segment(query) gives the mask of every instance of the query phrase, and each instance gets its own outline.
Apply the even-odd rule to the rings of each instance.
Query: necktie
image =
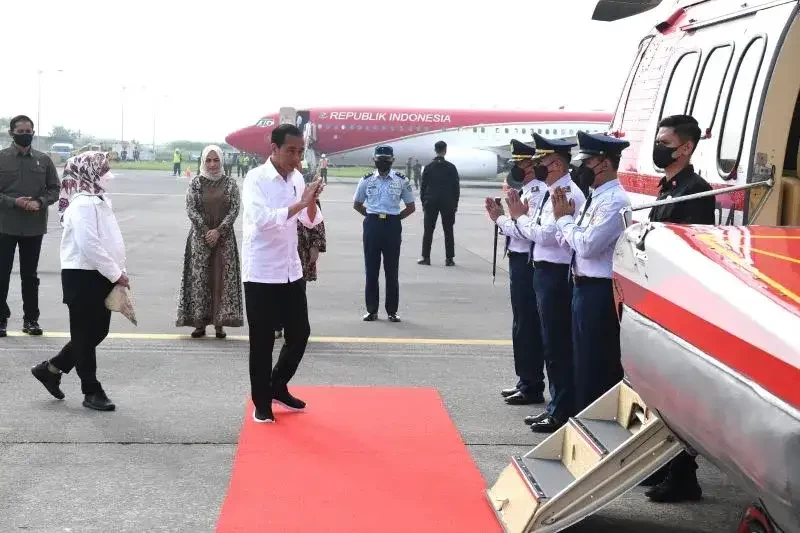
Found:
[[[550,193],[549,189],[548,189],[539,207],[537,216],[536,225],[540,225],[541,221],[541,216],[544,206],[547,201],[549,197]],[[535,244],[532,240],[530,247],[529,258],[529,262],[533,262],[533,255]]]
[[[580,226],[591,204],[593,197],[591,191],[585,203],[580,217],[577,223],[577,227],[581,227]],[[576,261],[576,252],[573,250],[571,261],[571,266],[570,271],[574,272]]]

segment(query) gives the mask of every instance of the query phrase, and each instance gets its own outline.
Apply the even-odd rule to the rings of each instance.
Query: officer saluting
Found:
[[[576,214],[575,207],[560,190],[553,193],[552,203],[560,235],[573,249],[571,271],[574,287],[572,297],[572,321],[574,344],[574,360],[576,413],[581,411],[620,381],[624,375],[621,363],[620,342],[620,327],[615,305],[612,278],[614,248],[625,227],[620,211],[631,205],[628,195],[620,185],[617,174],[622,150],[629,146],[629,142],[599,134],[589,134],[579,131],[578,136],[580,154],[575,158],[584,166],[583,172],[589,176],[591,191],[582,209]]]
[[[502,234],[506,236],[506,249],[509,263],[510,295],[513,320],[512,327],[512,341],[515,370],[519,380],[514,387],[502,390],[501,394],[509,405],[524,405],[544,402],[544,365],[541,325],[533,284],[534,270],[530,255],[532,243],[518,231],[516,221],[504,214],[501,206],[488,196],[485,200],[485,208],[491,220],[495,222]],[[512,138],[511,145],[513,167],[506,182],[513,188],[521,190],[521,199],[529,205],[531,211],[535,210],[544,192],[544,184],[535,177],[533,158],[537,149]]]
[[[569,273],[571,258],[571,249],[559,235],[552,204],[547,200],[557,192],[563,194],[578,210],[585,203],[585,196],[571,178],[570,171],[571,149],[576,146],[575,142],[562,139],[547,139],[534,133],[538,160],[534,169],[538,178],[544,181],[545,192],[536,205],[533,217],[527,214],[529,206],[521,202],[515,191],[508,191],[508,205],[511,216],[516,218],[519,231],[533,243],[531,248],[534,264],[534,286],[541,318],[545,360],[551,387],[551,401],[543,413],[525,418],[534,432],[553,432],[563,425],[575,412],[574,399],[575,393],[573,369],[572,290]]]
[[[379,303],[379,274],[382,257],[386,282],[386,298],[385,307],[389,320],[393,322],[400,322],[397,312],[399,304],[399,287],[398,274],[402,227],[401,221],[415,211],[414,194],[409,180],[402,174],[391,169],[394,158],[392,146],[377,146],[374,152],[376,171],[361,178],[354,196],[354,209],[364,216],[363,227],[363,242],[366,274],[365,295],[367,313],[363,318],[364,322],[377,320]],[[400,204],[401,200],[406,205],[402,210]]]

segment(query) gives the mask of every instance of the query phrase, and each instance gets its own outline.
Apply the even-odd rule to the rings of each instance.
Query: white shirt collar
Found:
[[[529,182],[525,184],[523,184],[521,192],[525,192],[529,191],[534,187],[537,185],[537,181],[540,181],[535,179],[534,179]]]
[[[571,185],[571,177],[569,173],[567,173],[552,184],[547,187],[551,193],[558,187],[562,187],[566,186]]]
[[[271,160],[271,157],[268,157],[266,163],[262,164],[264,176],[270,179],[274,179],[279,178],[283,180],[283,176],[278,172]],[[286,177],[286,182],[291,182],[298,176],[302,177],[301,173],[295,169]]]
[[[610,189],[619,187],[619,179],[615,179],[605,183],[599,187],[593,190],[593,195],[597,195]]]

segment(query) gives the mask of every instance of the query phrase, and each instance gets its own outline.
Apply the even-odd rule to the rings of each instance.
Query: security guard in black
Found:
[[[423,170],[420,188],[420,198],[424,213],[424,228],[421,257],[417,263],[423,265],[430,265],[430,254],[433,236],[437,219],[441,213],[442,228],[444,233],[446,266],[454,266],[454,239],[453,228],[460,195],[460,183],[459,176],[456,166],[445,159],[447,147],[445,141],[439,141],[434,145],[436,156]]]

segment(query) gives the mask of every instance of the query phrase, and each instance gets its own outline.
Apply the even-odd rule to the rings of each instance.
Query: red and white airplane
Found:
[[[574,137],[577,131],[603,132],[608,130],[612,114],[600,112],[419,109],[348,107],[330,107],[301,110],[282,108],[279,112],[266,115],[252,125],[232,133],[226,137],[226,142],[241,151],[258,154],[265,157],[270,153],[270,134],[273,128],[282,123],[294,123],[303,130],[306,141],[309,163],[313,167],[318,156],[325,154],[332,165],[371,166],[375,146],[387,144],[393,147],[398,167],[404,165],[408,158],[417,158],[423,165],[434,156],[433,145],[441,139],[448,144],[448,159],[458,167],[460,176],[465,179],[493,178],[504,169],[508,158],[511,138],[531,142],[533,131],[548,137]]]

